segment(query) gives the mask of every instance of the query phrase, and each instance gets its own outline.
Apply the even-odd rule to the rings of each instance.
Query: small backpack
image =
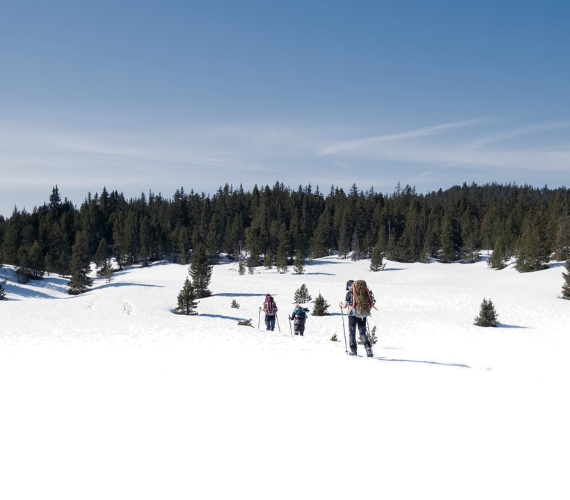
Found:
[[[301,322],[302,322],[306,321],[307,317],[307,314],[308,310],[304,308],[300,308],[302,309],[297,309],[294,311],[294,315],[295,313]]]
[[[373,307],[376,309],[370,297],[369,291],[366,282],[363,280],[357,280],[352,284],[353,304],[351,310],[356,308],[357,315],[360,317],[365,317],[370,315],[371,307]]]

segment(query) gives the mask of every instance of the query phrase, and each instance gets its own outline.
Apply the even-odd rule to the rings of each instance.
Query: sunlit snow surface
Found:
[[[172,314],[188,270],[184,265],[160,264],[118,272],[110,285],[97,278],[92,291],[80,296],[67,296],[66,280],[53,276],[25,285],[18,285],[10,265],[0,269],[9,301],[0,302],[0,499],[243,499],[414,498],[540,499],[569,498],[569,370],[570,301],[560,300],[563,263],[552,263],[548,270],[521,275],[510,266],[500,272],[489,269],[484,261],[471,265],[388,263],[384,272],[369,272],[369,261],[351,262],[332,257],[314,261],[301,276],[257,268],[255,275],[239,276],[234,264],[215,265],[211,286],[214,296],[200,301],[198,318]],[[378,309],[370,320],[379,335],[373,359],[347,357],[339,306],[347,279],[365,279],[376,296]],[[294,291],[305,282],[314,301],[319,292],[331,303],[331,317],[309,317],[304,338],[291,337],[288,315],[292,312]],[[267,292],[277,301],[280,331],[258,330],[259,309]],[[483,297],[492,299],[502,325],[497,329],[473,326]],[[241,319],[252,319],[255,329],[236,325]],[[233,298],[241,308],[230,308]],[[335,333],[341,342],[329,341]]]

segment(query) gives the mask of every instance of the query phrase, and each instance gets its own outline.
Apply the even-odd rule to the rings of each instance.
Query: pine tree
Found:
[[[176,309],[179,314],[188,315],[199,315],[195,310],[198,303],[195,299],[196,299],[196,293],[194,288],[189,278],[187,276],[182,289],[178,295],[178,305]]]
[[[517,252],[517,257],[515,267],[519,272],[532,272],[548,268],[548,263],[550,260],[550,254],[548,247],[544,218],[542,211],[533,217],[531,222],[527,220],[526,227],[519,241]]]
[[[298,250],[293,264],[294,268],[295,274],[300,275],[304,274],[305,262],[304,253],[300,250]]]
[[[7,300],[6,293],[5,289],[3,288],[3,284],[5,284],[5,280],[1,281],[0,282],[0,301]]]
[[[61,277],[63,277],[67,275],[69,275],[69,265],[70,267],[69,258],[67,252],[64,250],[62,250],[59,256],[58,263],[57,262],[58,270],[58,271]]]
[[[565,263],[566,272],[563,272],[562,274],[564,278],[564,284],[562,287],[562,298],[566,299],[570,299],[570,257]]]
[[[21,246],[18,250],[17,255],[17,261],[19,266],[16,270],[16,274],[18,277],[18,282],[24,284],[29,282],[31,274],[30,269],[30,263],[28,253],[25,247]]]
[[[450,215],[446,215],[443,220],[440,239],[441,237],[442,248],[440,261],[443,263],[449,263],[455,261],[457,257],[457,253],[454,240],[454,233],[453,220]]]
[[[499,270],[503,269],[509,257],[502,237],[499,237],[496,242],[494,248],[493,252],[487,263],[489,267]]]
[[[270,246],[266,251],[266,253],[264,263],[264,267],[267,269],[272,269],[273,265],[272,260],[273,258]]]
[[[109,257],[107,246],[107,242],[106,242],[105,238],[102,238],[99,243],[97,250],[94,256],[94,262],[97,268],[101,269],[101,274],[104,274],[104,269],[106,264]]]
[[[28,254],[30,269],[30,274],[32,279],[41,279],[44,274],[45,263],[42,250],[37,239],[32,245]]]
[[[475,325],[485,327],[495,327],[499,324],[498,320],[498,316],[494,308],[494,306],[491,300],[487,300],[484,298],[481,306],[479,316],[475,318]]]
[[[72,257],[70,269],[71,271],[71,278],[68,284],[69,289],[68,292],[71,295],[75,295],[87,292],[92,285],[92,281],[88,274],[90,270],[90,261],[88,251],[88,239],[87,234],[83,231],[79,231],[76,235],[75,243],[72,248]]]
[[[113,268],[112,264],[110,260],[106,260],[103,268],[102,271],[103,276],[105,276],[107,285],[108,284],[110,284],[112,280],[114,271]]]
[[[280,274],[285,274],[287,271],[289,262],[287,256],[283,255],[279,261],[277,266],[279,270]]]
[[[297,304],[303,304],[308,302],[312,300],[311,295],[310,297],[309,292],[305,284],[302,284],[300,288],[295,292],[294,298],[294,302]]]
[[[255,270],[255,269],[259,264],[259,258],[257,254],[252,252],[251,251],[250,255],[247,260],[247,266],[249,274],[254,274]]]
[[[245,266],[243,260],[240,258],[238,266],[238,274],[240,275],[244,275],[245,273]]]
[[[383,257],[379,242],[374,247],[372,253],[371,258],[370,271],[377,272],[383,269]]]
[[[339,229],[338,246],[339,257],[346,259],[348,251],[349,243],[348,238],[347,222],[346,213],[344,213],[341,224]]]
[[[284,244],[280,244],[276,256],[276,267],[281,274],[287,273],[288,260]]]
[[[355,227],[354,233],[353,231],[351,249],[352,251],[351,256],[351,260],[354,261],[360,261],[361,259],[361,254],[358,234]]]
[[[312,315],[317,316],[322,316],[329,315],[331,314],[327,311],[330,306],[321,294],[319,291],[319,294],[315,301],[315,304],[312,313]]]
[[[192,279],[192,285],[198,299],[208,297],[212,295],[212,293],[208,288],[213,270],[213,266],[209,264],[205,249],[203,244],[199,243],[192,253],[192,261],[190,266],[189,273]]]

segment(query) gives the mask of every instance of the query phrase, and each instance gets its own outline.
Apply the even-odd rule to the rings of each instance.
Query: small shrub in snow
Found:
[[[339,341],[336,334],[334,334],[331,338],[330,340],[334,342],[339,342]]]
[[[374,326],[372,330],[367,333],[367,337],[371,345],[375,345],[377,343],[378,339],[376,335],[376,326]],[[360,345],[364,345],[360,337],[357,342]]]
[[[498,316],[494,308],[494,306],[491,300],[483,299],[480,310],[479,316],[475,318],[475,325],[485,327],[495,327],[499,324],[498,320]]]
[[[316,298],[314,307],[312,313],[312,315],[316,316],[320,316],[329,315],[328,309],[330,306],[321,294],[319,293],[318,297]]]
[[[233,308],[239,309],[240,305],[235,299],[233,299],[231,305],[232,309]]]
[[[248,326],[253,327],[252,320],[250,319],[248,320],[238,321],[238,325],[243,326]]]

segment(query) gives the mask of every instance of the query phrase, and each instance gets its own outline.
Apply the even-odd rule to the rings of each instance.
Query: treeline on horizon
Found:
[[[80,241],[86,256],[98,264],[113,254],[119,267],[165,260],[187,264],[194,250],[202,244],[212,264],[223,253],[237,261],[247,256],[249,266],[286,261],[291,263],[294,257],[317,258],[338,252],[340,257],[357,259],[370,257],[373,253],[398,262],[429,262],[434,259],[444,262],[476,262],[482,249],[494,249],[502,263],[515,255],[520,263],[519,271],[531,271],[544,268],[551,259],[566,260],[570,253],[570,190],[565,188],[550,189],[510,184],[463,185],[419,195],[412,186],[396,187],[392,194],[381,194],[373,190],[361,191],[354,184],[348,192],[333,186],[327,194],[308,186],[294,190],[278,182],[272,187],[267,186],[246,191],[226,185],[210,196],[178,189],[171,199],[152,193],[128,200],[120,193],[103,188],[102,194],[88,195],[79,208],[67,199],[62,200],[57,186],[53,188],[48,204],[34,208],[32,212],[14,210],[9,218],[0,217],[0,262],[18,266],[21,274],[39,280],[46,272],[69,276],[74,244]]]

